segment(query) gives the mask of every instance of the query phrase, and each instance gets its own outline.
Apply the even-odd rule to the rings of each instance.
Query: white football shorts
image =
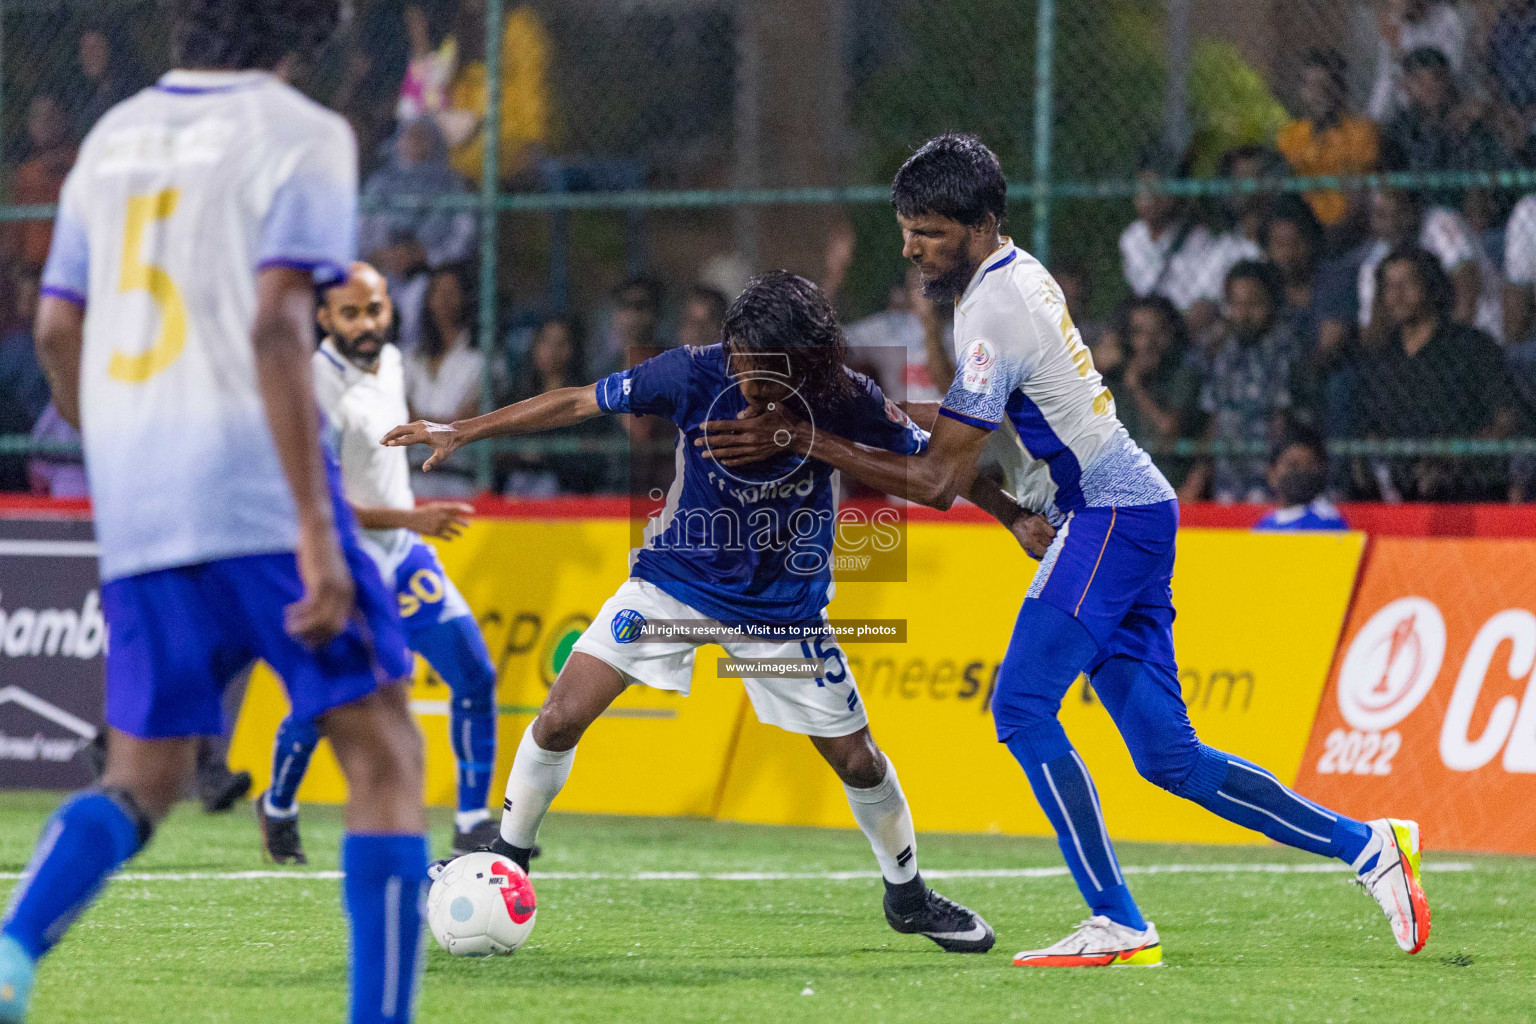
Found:
[[[730,642],[721,645],[732,658],[804,658],[808,655],[823,658],[823,675],[818,678],[792,677],[751,677],[742,679],[758,720],[793,733],[819,737],[842,737],[868,726],[867,715],[843,651],[830,636],[802,646],[801,642]],[[710,622],[714,620],[648,582],[630,578],[606,603],[573,648],[613,667],[629,682],[688,695],[691,685],[695,652],[702,642],[684,638],[674,641],[619,639],[637,633],[636,619]]]

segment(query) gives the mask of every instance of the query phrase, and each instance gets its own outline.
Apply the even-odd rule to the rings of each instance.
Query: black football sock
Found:
[[[499,836],[492,841],[489,848],[490,852],[507,857],[515,862],[525,873],[529,871],[531,856],[531,849],[514,846]]]
[[[884,880],[887,904],[896,914],[907,915],[914,913],[922,908],[926,901],[927,888],[919,872],[912,879],[901,883],[894,883]]]

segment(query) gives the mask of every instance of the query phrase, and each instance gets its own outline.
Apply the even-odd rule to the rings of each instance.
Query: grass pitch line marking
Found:
[[[570,872],[537,872],[535,881],[700,881],[760,882],[781,881],[860,881],[880,879],[878,871],[821,872],[642,872],[627,874]],[[1122,874],[1134,875],[1179,874],[1302,874],[1343,873],[1349,871],[1348,865],[1325,862],[1316,864],[1268,863],[1238,864],[1181,864],[1121,866]],[[293,871],[257,870],[238,872],[130,872],[115,876],[118,880],[132,882],[178,881],[237,881],[260,880],[334,881],[344,877],[341,871]],[[1065,866],[997,869],[938,869],[924,872],[925,879],[1026,879],[1063,877],[1069,873]],[[1470,862],[1433,862],[1424,864],[1421,870],[1431,873],[1458,873],[1476,870]],[[0,881],[21,879],[21,872],[0,872]]]

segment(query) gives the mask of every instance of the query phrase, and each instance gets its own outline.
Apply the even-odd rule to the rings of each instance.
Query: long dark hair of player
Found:
[[[228,70],[272,70],[290,56],[305,57],[322,46],[335,30],[339,19],[339,0],[178,0],[174,44],[177,65],[186,68]]]
[[[813,408],[830,408],[853,398],[857,388],[845,368],[846,339],[833,307],[819,287],[808,279],[784,270],[775,270],[752,279],[726,312],[721,333],[728,350],[741,353],[782,354],[786,356],[790,383]]]

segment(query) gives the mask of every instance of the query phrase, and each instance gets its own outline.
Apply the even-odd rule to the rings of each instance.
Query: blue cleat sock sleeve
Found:
[[[294,807],[297,792],[301,784],[314,751],[320,740],[319,728],[314,722],[289,716],[281,722],[274,740],[272,776],[267,798],[269,806],[279,811],[288,811]]]
[[[13,892],[1,931],[12,938],[35,960],[48,952],[94,899],[107,877],[141,848],[149,833],[137,809],[122,797],[91,790],[71,797],[49,818],[30,864]]]
[[[450,687],[452,696],[450,708],[450,738],[457,761],[458,777],[458,812],[485,810],[495,765],[497,714],[495,699],[495,670],[477,624],[471,616],[460,616],[414,634],[410,642]]]
[[[427,888],[428,841],[421,835],[348,834],[342,838],[341,855],[345,874],[343,897],[351,934],[351,992],[349,1021],[353,1024],[404,1024],[412,1019],[419,973],[425,958],[421,938]]]
[[[1172,792],[1196,802],[1225,819],[1259,832],[1280,843],[1352,864],[1370,839],[1370,829],[1361,822],[1315,804],[1282,784],[1273,774],[1243,758],[1202,744],[1195,765],[1186,780]]]

